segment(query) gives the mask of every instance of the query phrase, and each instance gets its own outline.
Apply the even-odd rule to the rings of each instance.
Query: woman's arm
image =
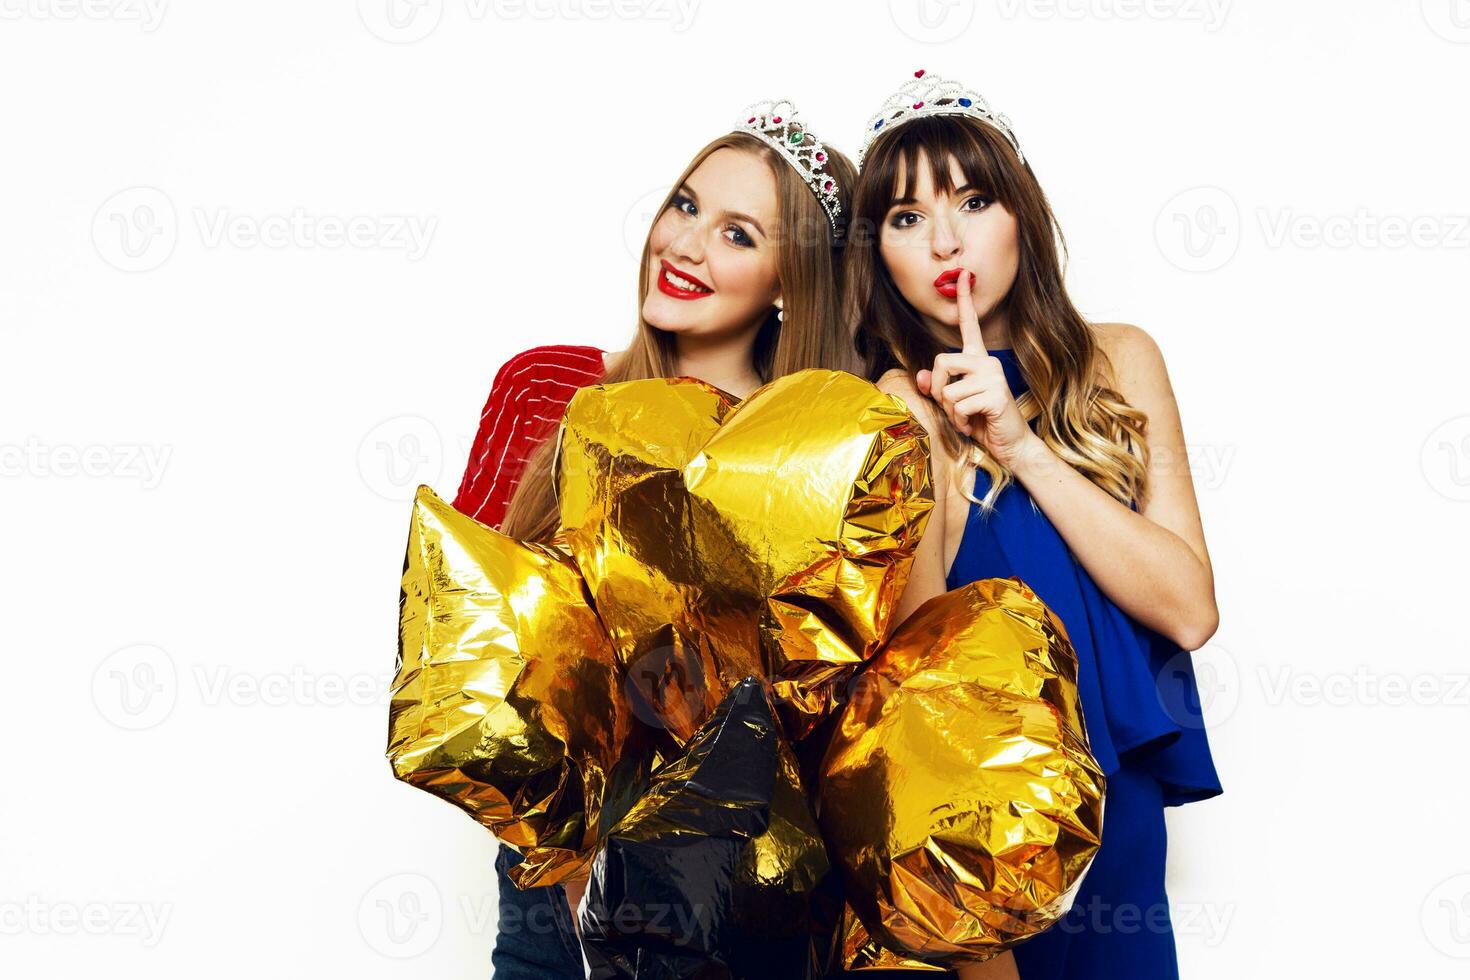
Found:
[[[945,520],[945,499],[953,490],[953,461],[935,435],[942,421],[933,402],[919,393],[905,372],[896,369],[884,375],[876,384],[879,389],[902,399],[910,411],[929,433],[931,477],[935,503],[911,566],[909,577],[893,619],[894,624],[899,624],[928,599],[947,591],[947,571],[944,564]]]
[[[1035,501],[1103,592],[1130,616],[1189,650],[1199,649],[1214,633],[1218,624],[1213,575],[1187,458],[1179,413],[1161,352],[1150,336],[1139,328],[1124,324],[1100,325],[1098,331],[1116,371],[1116,387],[1125,400],[1148,415],[1147,435],[1150,452],[1147,493],[1135,513],[1062,461],[1034,432],[1010,468]]]

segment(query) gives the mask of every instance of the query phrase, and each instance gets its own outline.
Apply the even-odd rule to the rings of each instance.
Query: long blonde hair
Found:
[[[845,221],[839,223],[835,233],[815,196],[788,161],[765,142],[749,134],[733,132],[717,138],[700,150],[673,184],[657,214],[662,216],[676,193],[706,158],[721,148],[732,148],[753,154],[764,160],[775,177],[780,213],[776,244],[776,262],[784,315],[779,320],[773,310],[759,329],[752,352],[753,367],[763,383],[808,367],[860,371],[839,306]],[[556,438],[554,434],[531,452],[500,528],[506,533],[523,540],[549,540],[560,526],[551,474]],[[638,290],[639,323],[631,341],[599,383],[677,376],[678,366],[675,336],[650,325],[641,315],[644,299],[652,284],[649,276],[652,229],[642,248]],[[837,183],[842,216],[848,215],[857,171],[843,155],[828,146],[825,170]]]
[[[1011,345],[1029,389],[1017,402],[1028,424],[1039,417],[1035,432],[1057,455],[1123,504],[1138,502],[1146,491],[1148,456],[1145,413],[1129,405],[1114,388],[1113,368],[1092,330],[1066,293],[1063,276],[1064,241],[1053,212],[1030,166],[1022,162],[1000,132],[973,118],[955,115],[914,119],[876,139],[867,156],[855,193],[846,260],[847,307],[855,324],[854,344],[868,378],[875,381],[890,369],[900,368],[913,377],[944,349],[896,287],[882,260],[877,236],[893,199],[913,196],[922,152],[936,190],[953,192],[948,160],[955,159],[969,184],[1005,206],[1017,219],[1019,259],[1016,279],[1000,307],[1008,316]],[[939,437],[951,454],[965,456],[954,477],[961,493],[988,513],[1013,476],[1008,470],[956,428],[945,415]],[[993,483],[983,500],[964,490],[965,480],[971,467],[984,469]],[[899,194],[900,162],[904,165],[907,185]]]

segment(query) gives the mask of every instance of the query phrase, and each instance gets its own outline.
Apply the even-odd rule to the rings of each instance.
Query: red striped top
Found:
[[[499,530],[526,461],[538,444],[556,431],[567,405],[578,388],[598,382],[604,374],[603,351],[597,347],[573,345],[544,345],[524,351],[504,362],[495,377],[453,506],[462,513]]]

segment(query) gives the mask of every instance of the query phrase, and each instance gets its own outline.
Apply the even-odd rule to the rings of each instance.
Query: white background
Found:
[[[1470,86],[1470,5],[1463,0],[1286,3],[1263,0],[900,0],[860,3],[598,0],[422,0],[390,21],[386,0],[224,3],[199,0],[0,0],[0,486],[4,513],[0,971],[15,977],[487,977],[493,933],[493,839],[454,808],[394,781],[383,755],[408,499],[420,481],[453,495],[492,375],[510,353],[547,342],[623,347],[634,326],[635,256],[652,204],[697,149],[758,97],[791,96],[820,135],[850,152],[879,101],[919,66],[967,81],[1009,113],[1070,238],[1072,290],[1087,316],[1140,323],[1162,345],[1180,403],[1217,579],[1223,625],[1197,658],[1224,797],[1170,812],[1170,889],[1185,977],[1462,976],[1470,965],[1470,859],[1464,753],[1470,710],[1464,607],[1470,510],[1470,393],[1466,387],[1470,201],[1463,99]],[[333,244],[332,226],[352,222],[357,239]]]

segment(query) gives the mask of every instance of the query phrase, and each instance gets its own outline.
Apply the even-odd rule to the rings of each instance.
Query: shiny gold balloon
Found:
[[[518,541],[462,515],[422,485],[416,495],[402,580],[398,662],[390,709],[389,757],[396,777],[459,805],[502,840],[521,849],[527,859],[510,872],[520,887],[551,884],[582,874],[598,841],[604,792],[628,739],[630,716],[621,689],[621,672],[574,563],[558,549]]]
[[[752,673],[769,681],[788,737],[799,740],[835,707],[839,687],[877,649],[889,625],[934,500],[929,482],[927,435],[901,401],[850,373],[813,369],[778,378],[740,401],[694,379],[659,379],[583,388],[568,406],[560,436],[557,470],[562,530],[603,619],[642,718],[665,729],[677,745],[685,744],[732,686]]]
[[[938,965],[986,959],[1048,928],[1067,910],[1101,839],[1104,778],[1089,750],[1076,683],[1077,660],[1062,624],[1019,579],[984,579],[929,600],[907,619],[864,671],[821,763],[820,824],[843,871],[846,897],[872,939],[892,953]],[[858,958],[864,943],[855,939],[849,953]]]
[[[915,958],[901,956],[874,941],[849,905],[844,905],[840,931],[840,952],[842,969],[849,972],[907,970],[944,973],[949,971],[947,967],[927,963]]]

